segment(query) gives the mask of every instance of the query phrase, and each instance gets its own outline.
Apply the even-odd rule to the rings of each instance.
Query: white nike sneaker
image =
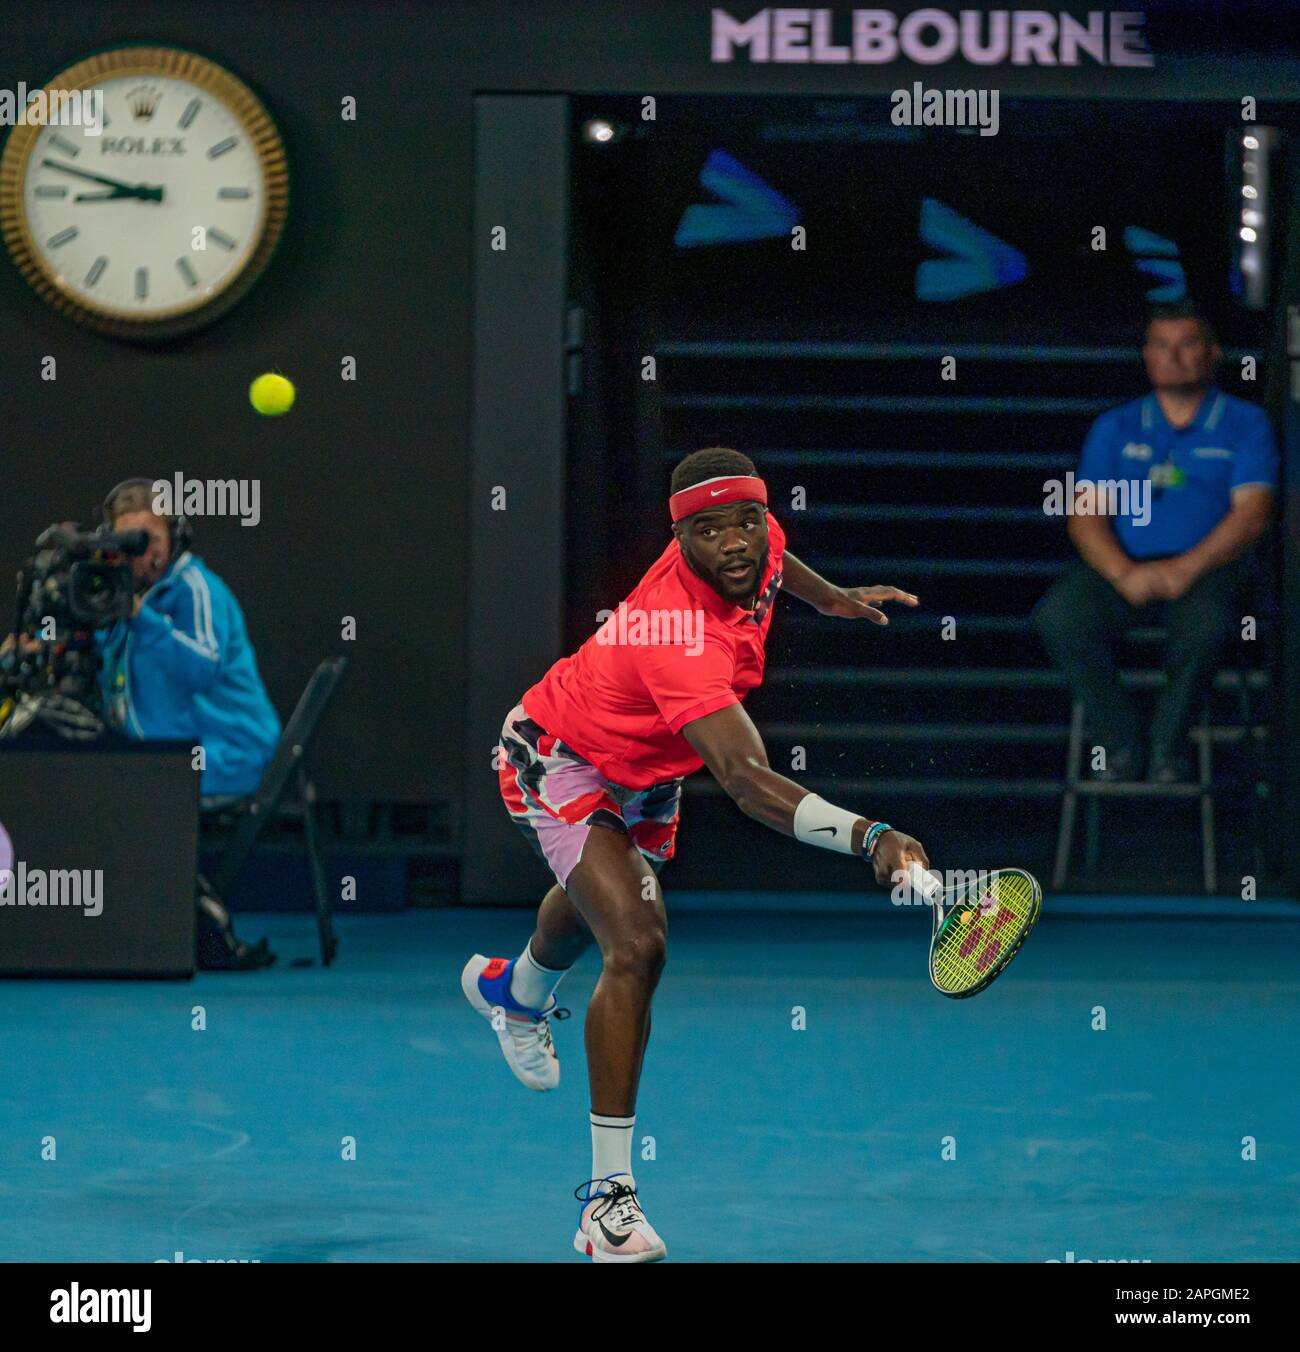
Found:
[[[553,1090],[560,1081],[560,1066],[551,1035],[549,1016],[567,1018],[570,1011],[558,1009],[554,997],[544,1010],[531,1010],[519,1004],[509,993],[515,961],[474,954],[463,970],[461,982],[463,991],[471,1006],[487,1019],[496,1033],[504,1056],[514,1075],[528,1088],[540,1091]],[[494,1017],[499,1009],[503,1017]]]
[[[666,1245],[646,1219],[639,1202],[635,1188],[621,1181],[628,1175],[615,1175],[601,1180],[590,1180],[574,1193],[581,1203],[579,1226],[574,1238],[574,1248],[599,1263],[635,1263],[659,1261],[667,1256]],[[596,1192],[590,1190],[594,1183]]]

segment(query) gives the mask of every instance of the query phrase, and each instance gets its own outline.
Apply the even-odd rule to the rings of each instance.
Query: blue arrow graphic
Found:
[[[1183,297],[1187,290],[1184,269],[1178,260],[1179,248],[1176,242],[1165,239],[1142,227],[1130,226],[1124,230],[1124,241],[1127,248],[1135,257],[1135,265],[1139,271],[1164,283],[1147,290],[1147,300],[1158,302],[1174,301]]]
[[[701,186],[724,201],[716,204],[696,204],[686,207],[673,240],[679,248],[748,241],[785,235],[800,218],[800,212],[790,201],[725,151],[713,150],[698,175]]]
[[[924,198],[921,205],[920,232],[922,241],[933,248],[946,251],[955,257],[923,261],[918,267],[916,277],[916,296],[923,301],[948,301],[1019,282],[1029,274],[1025,256],[988,231],[980,227],[936,199]]]
[[[1124,242],[1128,250],[1136,255],[1151,255],[1176,258],[1179,254],[1179,248],[1177,244],[1141,227],[1129,226],[1124,230]]]

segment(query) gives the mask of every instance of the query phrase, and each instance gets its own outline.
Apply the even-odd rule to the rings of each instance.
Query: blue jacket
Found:
[[[187,550],[143,596],[141,611],[133,620],[117,622],[97,636],[103,664],[99,677],[108,721],[130,737],[145,740],[184,739],[205,748],[205,765],[199,789],[203,795],[246,794],[256,787],[275,750],[282,726],[260,677],[241,608],[227,585]]]

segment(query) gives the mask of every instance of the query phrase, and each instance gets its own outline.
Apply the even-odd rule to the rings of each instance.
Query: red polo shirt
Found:
[[[730,604],[686,565],[675,537],[615,613],[573,655],[559,660],[522,698],[527,715],[596,766],[610,782],[638,790],[700,770],[703,764],[680,731],[685,724],[737,702],[761,683],[765,659],[765,642],[781,577],[785,535],[775,518],[768,514],[768,558],[754,612]]]

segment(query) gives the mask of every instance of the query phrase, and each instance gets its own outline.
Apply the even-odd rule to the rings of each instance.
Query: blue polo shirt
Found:
[[[1191,423],[1180,429],[1169,425],[1154,393],[1102,413],[1088,431],[1076,475],[1076,483],[1124,480],[1139,486],[1117,500],[1131,510],[1110,517],[1119,545],[1134,559],[1160,558],[1183,553],[1203,540],[1230,510],[1233,489],[1249,485],[1275,488],[1278,480],[1278,454],[1271,426],[1262,408],[1210,386]],[[1144,499],[1149,508],[1149,520],[1145,520]]]

